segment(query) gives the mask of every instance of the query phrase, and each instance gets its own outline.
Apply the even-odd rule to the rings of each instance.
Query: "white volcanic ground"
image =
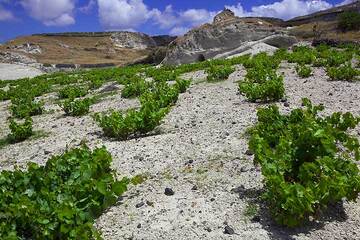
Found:
[[[247,155],[247,140],[244,134],[246,129],[256,123],[256,108],[265,105],[247,102],[245,98],[239,95],[237,82],[243,78],[246,72],[243,67],[237,65],[237,70],[226,81],[210,84],[205,81],[206,75],[201,71],[184,75],[194,79],[190,88],[180,98],[154,134],[146,137],[124,141],[116,141],[103,137],[101,130],[90,116],[76,118],[64,116],[64,112],[54,103],[57,98],[56,94],[49,94],[43,97],[46,101],[46,110],[54,110],[41,116],[34,117],[34,128],[46,132],[45,137],[7,146],[0,149],[0,169],[12,169],[14,165],[24,166],[30,161],[43,164],[53,155],[62,153],[67,147],[78,146],[82,140],[87,142],[90,147],[106,146],[113,156],[113,167],[120,176],[134,176],[138,174],[145,174],[149,177],[143,184],[130,187],[118,204],[110,208],[97,220],[96,225],[103,235],[104,239],[144,239],[148,240],[163,239],[169,240],[202,239],[249,239],[253,240],[286,239],[346,239],[351,240],[360,239],[360,201],[332,206],[322,216],[320,220],[301,228],[291,229],[277,226],[271,219],[265,204],[259,199],[263,189],[261,171],[253,165],[253,156]],[[335,111],[350,112],[360,115],[360,82],[329,81],[323,68],[314,68],[314,75],[306,80],[296,76],[294,64],[283,63],[278,72],[284,73],[287,101],[277,103],[283,112],[287,112],[301,106],[301,97],[308,97],[316,104],[323,103],[326,107],[325,115]],[[92,106],[91,112],[99,112],[111,109],[126,109],[140,105],[137,99],[122,99],[120,95],[121,85],[115,94]],[[8,133],[9,101],[0,103],[0,138],[4,138]],[[253,216],[248,216],[244,213],[249,204],[257,204],[260,210]],[[164,189],[168,187],[175,191],[173,196],[164,195]],[[360,138],[360,127],[352,132]]]

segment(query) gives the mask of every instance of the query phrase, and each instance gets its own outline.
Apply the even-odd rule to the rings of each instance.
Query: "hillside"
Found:
[[[338,18],[339,14],[347,11],[351,11],[360,12],[360,1],[356,1],[356,2],[349,4],[337,7],[314,13],[309,15],[297,17],[289,20],[283,23],[282,26],[287,27],[291,27],[290,33],[294,35],[300,39],[309,39],[311,40],[315,38],[320,39],[328,39],[343,42],[351,41],[352,42],[360,42],[360,31],[355,31],[343,32],[338,29]]]
[[[166,36],[156,36],[153,38],[145,34],[140,33],[122,32],[105,32],[103,33],[72,33],[50,34],[40,34],[22,37],[17,38],[6,43],[0,47],[0,52],[4,53],[8,52],[14,55],[21,55],[42,64],[85,64],[87,65],[96,64],[124,65],[144,59],[156,48],[161,46],[165,46],[174,38]]]
[[[60,235],[65,239],[92,239],[99,233],[104,240],[132,239],[217,240],[242,239],[271,240],[335,240],[339,239],[358,240],[360,235],[360,165],[356,158],[360,139],[360,68],[359,48],[336,49],[329,47],[314,48],[302,46],[276,52],[273,57],[262,54],[252,57],[245,56],[170,67],[133,66],[68,73],[56,73],[15,81],[0,81],[0,211],[0,236],[14,236],[20,239],[38,239],[55,238]],[[310,72],[306,75],[298,66],[305,63]],[[310,106],[309,99],[316,107]]]

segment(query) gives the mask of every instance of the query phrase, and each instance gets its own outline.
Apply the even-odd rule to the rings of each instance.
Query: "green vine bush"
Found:
[[[300,76],[302,78],[307,78],[311,76],[312,74],[312,72],[311,67],[309,67],[305,65],[297,65],[296,67],[296,71],[299,77]]]
[[[331,67],[327,68],[327,74],[330,78],[332,80],[354,81],[358,81],[359,80],[358,76],[360,75],[360,71],[352,67],[350,63],[337,67]]]
[[[342,31],[344,31],[359,30],[360,28],[360,13],[359,13],[355,11],[347,11],[349,12],[345,12],[339,15],[338,26]]]
[[[340,202],[343,198],[355,201],[360,191],[360,180],[359,169],[355,161],[360,160],[359,147],[359,142],[357,138],[348,134],[347,130],[355,128],[360,121],[360,117],[355,117],[349,113],[334,113],[330,116],[319,116],[319,112],[323,110],[323,106],[313,106],[309,99],[303,99],[304,109],[295,109],[288,115],[281,114],[277,106],[273,105],[269,107],[259,109],[257,113],[258,123],[249,130],[250,135],[249,146],[250,150],[255,153],[254,161],[261,166],[265,184],[265,198],[269,204],[269,208],[275,220],[280,224],[292,227],[302,224],[311,217],[316,217],[320,211],[332,203]]]
[[[124,98],[132,98],[140,96],[143,93],[148,89],[149,85],[150,84],[143,79],[139,77],[134,77],[134,79],[130,82],[127,84],[126,84],[121,93],[121,96]]]
[[[107,208],[115,203],[120,195],[126,191],[130,180],[125,178],[117,182],[114,171],[110,167],[112,160],[110,153],[103,147],[92,151],[85,146],[81,148],[70,150],[62,155],[53,157],[43,167],[33,163],[29,163],[27,171],[16,169],[12,171],[4,171],[0,173],[0,235],[2,239],[100,239],[100,234],[93,226],[95,219]]]
[[[92,99],[88,98],[84,98],[86,99],[78,99],[80,100],[71,99],[65,100],[64,103],[61,104],[62,109],[64,110],[66,115],[71,116],[82,116],[88,114],[89,112],[90,107],[92,103]]]
[[[69,99],[81,97],[85,96],[88,92],[88,89],[84,87],[76,86],[66,86],[66,87],[61,89],[59,92],[59,98],[62,99],[71,98]]]
[[[26,97],[26,96],[22,98],[12,98],[11,100],[12,104],[10,108],[13,117],[19,118],[23,118],[31,116],[41,115],[44,111],[44,103],[40,101],[36,101],[32,98]]]
[[[222,65],[216,66],[218,65],[209,65],[211,66],[207,69],[206,70],[207,75],[208,73],[207,80],[209,82],[214,82],[226,80],[230,75],[230,74],[234,72],[235,70],[232,66],[226,65],[220,66]]]
[[[29,117],[27,117],[23,123],[18,123],[14,120],[12,119],[11,118],[9,127],[11,131],[11,132],[8,137],[9,142],[14,143],[20,142],[25,140],[32,136],[33,134],[33,125],[32,127],[33,122],[31,118]]]

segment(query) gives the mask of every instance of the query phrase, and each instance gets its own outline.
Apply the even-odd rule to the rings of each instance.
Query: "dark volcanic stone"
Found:
[[[167,196],[171,196],[175,194],[173,190],[170,188],[165,188],[165,190],[164,194]]]
[[[235,234],[234,230],[229,226],[225,226],[224,233],[224,234],[228,234],[231,235]]]

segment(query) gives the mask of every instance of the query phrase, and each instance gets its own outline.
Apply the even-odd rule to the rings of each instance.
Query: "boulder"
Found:
[[[157,45],[154,39],[147,35],[142,33],[132,32],[113,32],[110,38],[115,46],[121,48],[126,48],[137,49],[141,50],[157,46]]]

